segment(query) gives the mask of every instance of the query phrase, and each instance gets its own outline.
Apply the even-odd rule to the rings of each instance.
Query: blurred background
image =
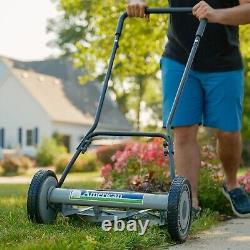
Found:
[[[0,12],[0,30],[2,35],[0,47],[0,158],[3,159],[12,155],[17,155],[31,157],[38,166],[53,165],[58,154],[71,154],[93,122],[104,76],[113,43],[115,29],[118,17],[125,9],[124,1],[70,0],[48,0],[38,1],[26,0],[21,2],[16,0],[11,0],[3,3]],[[116,58],[110,82],[109,92],[105,101],[104,107],[99,126],[103,130],[145,130],[149,131],[162,130],[161,85],[159,62],[166,40],[168,15],[152,15],[149,22],[139,19],[127,19],[125,25]],[[249,165],[250,137],[250,25],[240,26],[240,36],[242,52],[245,64],[245,92],[243,126],[243,166]],[[212,144],[216,148],[216,142],[212,130],[201,128],[199,136],[202,145]],[[118,143],[123,143],[123,137],[115,141],[109,138],[94,141],[90,149],[94,150],[102,146],[111,146]],[[167,7],[166,1],[162,0],[153,1],[148,0],[148,5],[154,7]],[[53,157],[44,156],[43,150],[55,152]]]
[[[26,218],[26,193],[32,177],[37,170],[42,168],[54,170],[60,176],[82,138],[93,123],[104,76],[113,43],[115,29],[119,15],[125,10],[125,1],[109,0],[7,0],[0,3],[0,191],[0,248],[5,249],[6,244],[12,249],[18,245],[23,249],[63,249],[74,246],[74,249],[82,249],[83,245],[88,249],[144,249],[165,244],[170,241],[165,229],[153,229],[144,237],[130,235],[111,234],[104,236],[102,230],[89,225],[82,227],[59,220],[53,229],[41,227],[36,231]],[[165,132],[162,128],[161,85],[159,62],[166,40],[168,15],[152,15],[150,22],[140,19],[127,19],[125,24],[110,83],[98,129],[112,131],[127,131],[136,130]],[[168,158],[163,155],[162,140],[151,140],[124,138],[103,138],[92,142],[90,150],[77,160],[65,184],[75,187],[94,188],[109,188],[145,191],[166,191],[170,184],[168,165]],[[199,138],[201,146],[202,164],[199,188],[199,200],[204,212],[201,218],[192,228],[195,232],[206,228],[218,222],[218,212],[223,215],[231,215],[231,209],[220,190],[224,177],[216,151],[216,141],[212,130],[200,128]],[[250,195],[250,24],[240,27],[241,47],[245,65],[245,91],[243,125],[243,157],[238,179],[239,183]],[[150,7],[167,7],[167,0],[146,0]],[[72,237],[72,225],[74,229],[74,237]]]

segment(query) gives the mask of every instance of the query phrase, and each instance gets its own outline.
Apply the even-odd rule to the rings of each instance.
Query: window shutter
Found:
[[[18,142],[20,146],[21,147],[22,147],[23,141],[23,132],[21,126],[18,130]]]
[[[0,145],[3,149],[5,146],[5,130],[3,127],[0,131],[1,131],[0,136]]]
[[[3,138],[2,127],[0,130],[0,147],[3,148]]]

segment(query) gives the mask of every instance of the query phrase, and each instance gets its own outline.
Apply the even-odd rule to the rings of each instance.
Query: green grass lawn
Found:
[[[139,236],[138,232],[112,232],[104,232],[99,226],[66,219],[59,216],[55,225],[38,225],[30,223],[27,219],[26,212],[26,201],[27,185],[0,185],[0,249],[88,249],[113,249],[117,250],[122,249],[153,249],[162,245],[165,250],[171,243],[166,228],[150,227],[144,236]],[[200,231],[209,227],[217,223],[217,216],[211,212],[205,211],[200,219],[192,225],[191,236]],[[100,183],[94,182],[85,182],[84,187],[90,188],[94,188]],[[81,186],[77,182],[74,187]]]

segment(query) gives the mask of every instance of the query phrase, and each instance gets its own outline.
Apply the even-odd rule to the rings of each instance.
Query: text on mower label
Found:
[[[78,190],[70,191],[70,195],[69,199],[72,200],[77,200],[94,201],[111,202],[126,203],[130,203],[143,204],[143,194],[124,193],[114,192],[94,191],[87,190],[83,191]]]

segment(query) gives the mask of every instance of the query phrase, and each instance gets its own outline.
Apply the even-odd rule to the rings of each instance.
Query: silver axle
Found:
[[[153,194],[133,192],[128,192],[106,191],[88,190],[68,189],[58,188],[54,188],[50,193],[48,202],[52,204],[61,204],[70,205],[89,206],[111,207],[144,209],[167,210],[168,204],[168,193],[161,193]]]

